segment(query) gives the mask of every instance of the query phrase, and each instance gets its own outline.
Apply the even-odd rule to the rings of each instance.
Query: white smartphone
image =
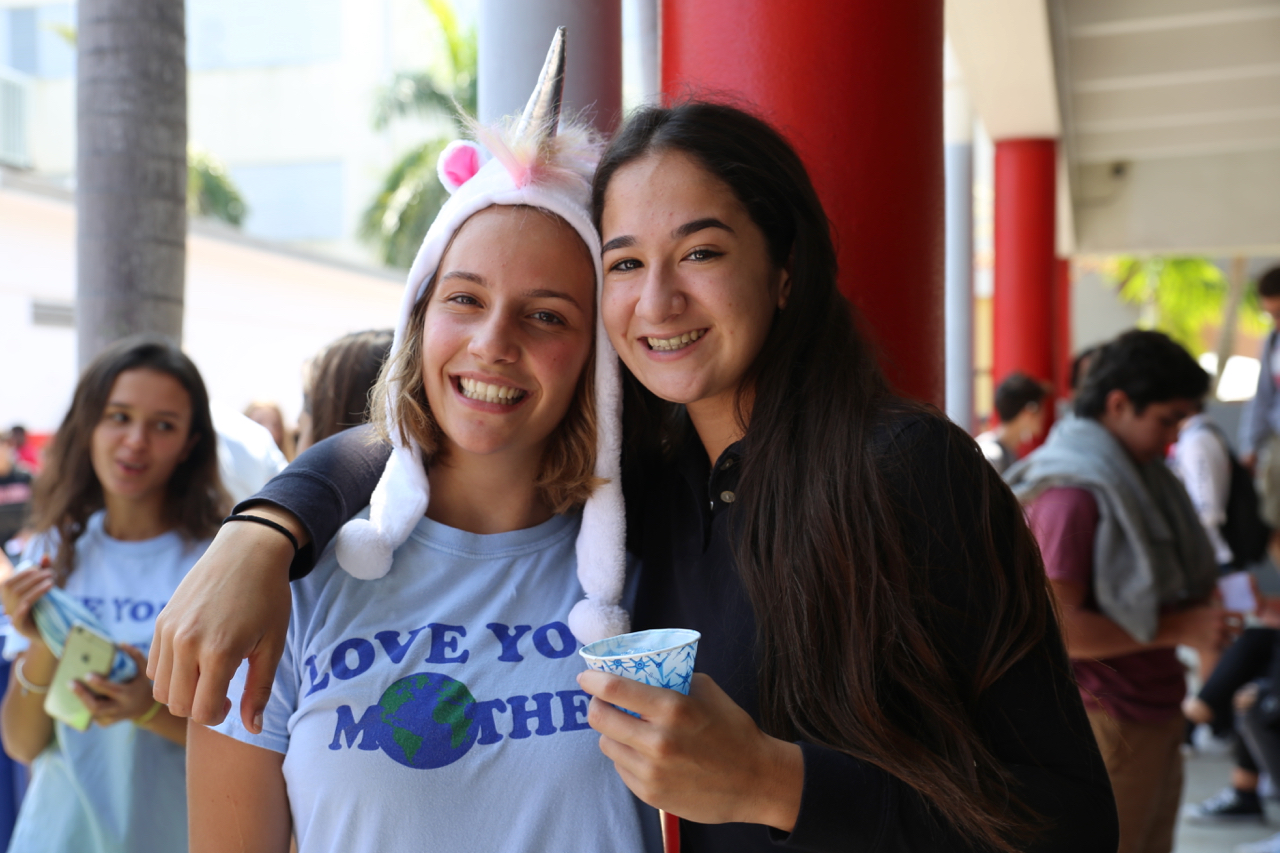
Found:
[[[94,673],[105,676],[110,672],[116,649],[112,641],[81,624],[75,624],[71,628],[44,703],[44,709],[49,715],[80,731],[85,731],[91,723],[91,713],[71,689],[70,682],[83,680],[87,675]]]
[[[1218,586],[1222,599],[1224,608],[1229,611],[1248,614],[1255,613],[1259,607],[1253,591],[1252,576],[1247,572],[1241,571],[1229,574],[1219,579]]]

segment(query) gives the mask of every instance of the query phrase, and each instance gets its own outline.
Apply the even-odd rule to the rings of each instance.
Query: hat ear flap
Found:
[[[458,140],[450,143],[441,154],[437,162],[438,178],[451,195],[478,172],[481,164],[480,150],[473,142]]]

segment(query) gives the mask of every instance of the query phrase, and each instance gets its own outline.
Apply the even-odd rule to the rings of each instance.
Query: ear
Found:
[[[1107,393],[1105,401],[1105,413],[1113,417],[1117,417],[1123,414],[1128,410],[1132,410],[1133,406],[1131,401],[1126,392],[1120,389],[1114,389]]]
[[[480,154],[478,146],[468,141],[458,140],[450,143],[441,154],[437,162],[437,170],[440,181],[451,194],[477,173],[480,167]]]
[[[794,247],[786,263],[780,272],[781,277],[777,301],[777,310],[785,310],[791,290],[792,280],[792,270],[794,258]]]

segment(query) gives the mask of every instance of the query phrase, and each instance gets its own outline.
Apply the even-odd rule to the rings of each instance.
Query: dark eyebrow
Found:
[[[538,298],[547,298],[560,299],[568,302],[580,310],[582,309],[578,302],[568,293],[545,289],[527,290],[523,295],[527,298],[535,299]]]
[[[115,401],[109,401],[104,408],[107,409],[115,408],[126,409],[132,409],[131,405],[125,402]],[[181,413],[168,411],[161,411],[153,414],[161,417],[165,417],[177,419],[181,417]]]
[[[473,283],[482,285],[485,283],[483,277],[475,273],[462,270],[452,270],[441,277],[441,281],[456,278],[462,279]]]
[[[707,217],[695,220],[678,227],[671,232],[673,239],[681,239],[708,228],[719,228],[732,234],[736,233],[733,228],[717,218]],[[635,245],[636,241],[633,236],[625,235],[613,239],[604,244],[602,248],[602,254],[615,249],[628,248]]]
[[[720,220],[713,217],[700,218],[673,229],[672,234],[673,239],[681,239],[708,228],[720,228],[732,234],[736,233],[731,227]]]
[[[615,238],[604,244],[602,248],[602,254],[615,249],[628,248],[636,244],[635,237],[627,235]]]

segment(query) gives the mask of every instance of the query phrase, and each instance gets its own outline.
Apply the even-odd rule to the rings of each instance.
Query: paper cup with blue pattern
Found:
[[[689,629],[655,629],[619,635],[594,642],[583,647],[579,653],[591,669],[616,675],[648,685],[667,688],[688,695],[692,678],[700,633]],[[620,706],[622,711],[635,716],[640,716]]]

